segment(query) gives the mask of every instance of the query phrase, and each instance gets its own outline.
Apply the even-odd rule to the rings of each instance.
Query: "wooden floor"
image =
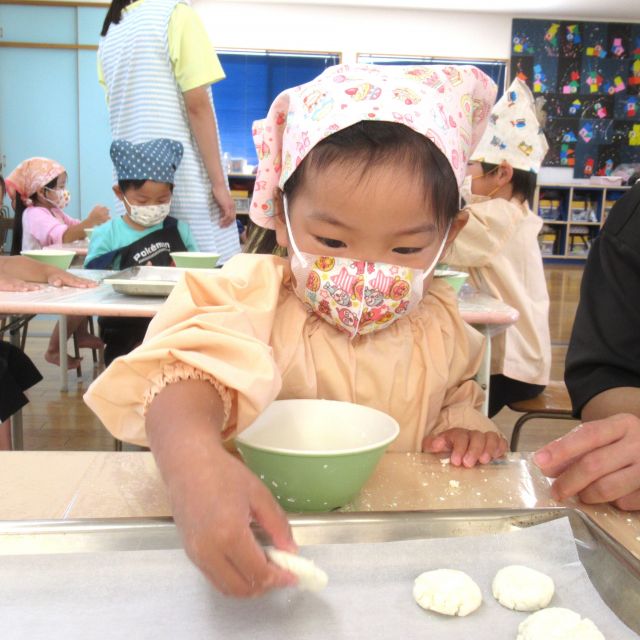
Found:
[[[92,365],[90,351],[84,351],[83,377],[77,380],[75,372],[70,372],[69,393],[59,392],[58,368],[45,362],[43,356],[52,326],[51,322],[37,319],[31,322],[26,351],[44,376],[44,380],[29,392],[31,402],[23,411],[25,450],[113,450],[113,439],[82,401],[82,396],[96,373]],[[550,324],[553,354],[552,379],[562,379],[565,355],[578,300],[582,266],[547,266],[547,279],[551,301]],[[539,421],[528,426],[523,430],[520,445],[520,450],[534,450],[546,442],[557,437],[575,425],[570,421]],[[518,415],[505,408],[496,418],[496,422],[508,437]]]

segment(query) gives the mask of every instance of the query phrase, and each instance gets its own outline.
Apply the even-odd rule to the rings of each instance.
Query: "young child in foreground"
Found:
[[[481,134],[495,96],[495,85],[475,67],[379,67],[372,65],[345,65],[329,68],[312,82],[283,92],[274,102],[265,120],[255,123],[254,137],[260,160],[251,210],[254,223],[275,230],[278,243],[288,251],[286,260],[272,255],[239,255],[228,262],[216,278],[188,273],[151,324],[144,344],[127,356],[117,359],[91,387],[84,398],[117,438],[150,445],[170,492],[174,513],[190,557],[222,592],[240,596],[254,595],[291,582],[291,575],[268,562],[249,527],[252,520],[262,525],[278,549],[295,551],[287,519],[264,484],[222,445],[247,426],[276,398],[322,398],[354,402],[385,411],[401,424],[401,432],[390,451],[450,452],[451,463],[471,467],[504,455],[506,442],[493,423],[481,413],[483,394],[474,379],[484,350],[481,336],[460,319],[455,295],[447,284],[432,280],[434,266],[464,224],[466,213],[459,214],[458,184],[462,182],[469,154]]]
[[[160,138],[137,144],[124,140],[115,140],[111,145],[110,152],[118,181],[113,188],[116,197],[124,203],[125,213],[96,228],[92,236],[84,266],[89,269],[113,269],[118,270],[140,265],[161,266],[174,266],[171,252],[197,250],[188,225],[169,215],[171,207],[175,173],[182,159],[183,147],[181,143],[172,139]],[[100,317],[98,321],[100,329],[100,336],[105,344],[104,360],[108,366],[116,357],[126,354],[142,342],[149,323],[147,318],[117,317]]]
[[[543,221],[530,207],[536,185],[536,177],[549,147],[537,117],[533,95],[524,82],[517,78],[494,107],[483,137],[471,155],[466,178],[461,191],[469,216],[468,222],[452,246],[448,258],[451,264],[469,273],[471,283],[480,290],[514,307],[520,313],[518,322],[493,338],[489,406],[489,417],[493,416],[510,403],[535,397],[543,391],[548,382],[551,365],[551,345],[549,327],[549,299],[538,237]]]

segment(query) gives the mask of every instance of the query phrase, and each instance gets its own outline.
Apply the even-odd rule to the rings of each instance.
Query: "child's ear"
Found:
[[[284,212],[283,192],[277,188],[274,191],[274,218],[276,238],[278,245],[284,248],[289,248],[289,241]]]
[[[112,187],[112,189],[117,198],[121,201],[123,201],[124,195],[119,185],[117,184]]]
[[[448,236],[443,255],[445,255],[457,236],[467,223],[469,218],[469,212],[465,209],[459,211],[453,220],[450,227]]]
[[[500,186],[504,186],[510,183],[513,177],[513,167],[508,162],[504,161],[500,165],[497,172],[498,182]]]

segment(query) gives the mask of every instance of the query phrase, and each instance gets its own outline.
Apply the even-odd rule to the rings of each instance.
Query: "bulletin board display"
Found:
[[[550,148],[544,162],[545,166],[574,168],[574,178],[587,178],[593,175],[609,175],[616,166],[623,163],[640,163],[640,24],[513,19],[512,26],[511,61],[511,78],[519,77],[526,82],[536,96],[545,96],[547,117],[545,129]]]

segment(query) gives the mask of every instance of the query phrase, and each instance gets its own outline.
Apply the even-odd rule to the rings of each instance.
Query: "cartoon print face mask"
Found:
[[[444,249],[449,232],[450,224],[432,264],[425,270],[385,263],[356,260],[348,258],[316,255],[300,252],[293,237],[285,197],[284,202],[285,219],[293,253],[291,266],[295,281],[295,293],[307,307],[336,328],[349,334],[352,339],[359,335],[365,335],[385,328],[414,309],[422,299],[424,281],[434,269]]]
[[[166,219],[170,212],[171,202],[155,205],[132,205],[124,196],[124,200],[128,205],[130,209],[129,214],[130,218],[136,223],[145,227],[150,227],[161,223]]]

